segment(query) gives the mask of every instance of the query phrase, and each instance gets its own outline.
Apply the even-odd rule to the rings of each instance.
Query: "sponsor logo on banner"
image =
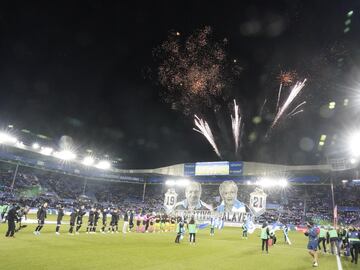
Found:
[[[259,216],[263,214],[266,210],[266,201],[267,195],[262,189],[258,188],[256,188],[255,191],[250,194],[250,204],[249,206],[251,210],[254,214],[255,216]]]

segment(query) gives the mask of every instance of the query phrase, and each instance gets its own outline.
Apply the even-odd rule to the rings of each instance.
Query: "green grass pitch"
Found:
[[[39,270],[51,269],[56,270],[86,269],[90,270],[101,269],[154,269],[158,270],[165,269],[169,270],[182,269],[235,269],[254,270],[258,269],[273,270],[289,270],[312,269],[311,259],[306,250],[307,239],[303,234],[291,231],[290,235],[293,245],[289,246],[284,244],[282,233],[278,232],[278,244],[270,248],[269,255],[262,254],[260,247],[259,230],[249,236],[249,240],[241,239],[241,228],[226,228],[220,231],[216,230],[215,236],[211,237],[208,229],[200,230],[197,234],[197,245],[189,245],[188,234],[179,245],[174,243],[175,233],[129,233],[125,235],[121,234],[85,234],[83,225],[80,235],[67,235],[68,225],[63,225],[61,229],[62,234],[58,236],[54,233],[56,225],[45,225],[40,236],[32,235],[35,225],[31,225],[16,234],[16,239],[4,237],[7,224],[0,224],[0,270],[12,269]],[[336,258],[330,255],[321,255],[318,269],[337,269]],[[342,258],[343,269],[360,269],[360,265],[356,266]]]

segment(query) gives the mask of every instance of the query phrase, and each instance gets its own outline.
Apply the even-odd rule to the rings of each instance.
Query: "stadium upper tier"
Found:
[[[110,168],[106,170],[90,166],[87,166],[79,162],[69,161],[64,161],[52,156],[47,156],[34,152],[12,147],[4,148],[0,151],[0,160],[17,164],[24,166],[33,167],[44,170],[55,171],[87,178],[113,181],[134,182],[142,183],[145,182],[163,182],[165,178],[171,177],[176,178],[190,177],[203,182],[207,182],[219,180],[224,180],[224,178],[230,178],[238,182],[254,180],[259,177],[281,177],[289,179],[290,182],[302,183],[319,182],[322,177],[327,178],[332,171],[339,171],[338,167],[329,164],[297,166],[238,161],[230,162],[226,161],[214,162],[202,162],[178,164],[169,166],[152,169],[126,169]],[[353,168],[345,160],[340,170],[349,170]],[[339,165],[339,162],[335,164]]]

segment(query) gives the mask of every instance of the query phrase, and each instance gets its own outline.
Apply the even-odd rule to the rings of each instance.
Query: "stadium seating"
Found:
[[[48,201],[51,207],[56,207],[60,202],[68,208],[79,202],[83,194],[87,199],[87,208],[91,205],[108,206],[116,206],[123,210],[129,209],[148,212],[158,211],[162,209],[164,194],[167,190],[166,185],[157,184],[147,185],[144,201],[142,197],[143,193],[143,185],[126,183],[90,180],[53,172],[47,172],[31,168],[21,168],[15,180],[13,189],[11,189],[15,166],[0,164],[0,202],[18,202],[34,207],[44,201]],[[268,210],[255,220],[259,223],[279,221],[289,224],[301,224],[307,219],[315,219],[318,223],[331,221],[333,217],[330,186],[292,186],[286,189],[270,189],[265,191],[268,195],[267,200]],[[359,222],[360,202],[356,199],[360,191],[359,187],[345,187],[339,184],[335,189],[335,198],[338,205],[339,217],[339,222],[343,224],[350,224]],[[214,206],[220,204],[219,185],[202,185],[202,195],[201,200]],[[254,186],[241,185],[238,191],[238,199],[248,205],[250,198],[249,194],[254,190]],[[184,197],[184,188],[176,188],[180,198]]]

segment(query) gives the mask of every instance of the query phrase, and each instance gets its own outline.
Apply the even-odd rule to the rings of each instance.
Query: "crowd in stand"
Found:
[[[107,207],[115,206],[121,209],[141,210],[149,213],[163,210],[164,194],[167,190],[167,186],[159,184],[147,185],[143,199],[143,193],[144,185],[136,184],[89,180],[52,172],[46,172],[30,168],[21,168],[18,172],[13,186],[14,167],[0,167],[0,205],[5,202],[15,202],[34,207],[45,201],[49,202],[49,206],[55,208],[59,203],[70,208],[80,200],[87,206],[96,205]],[[286,189],[272,189],[264,190],[267,195],[268,210],[255,221],[260,223],[278,221],[287,224],[299,224],[309,218],[320,222],[330,222],[333,217],[331,192],[329,186],[292,186]],[[345,187],[340,185],[335,187],[335,197],[339,212],[339,222],[343,224],[351,224],[359,222],[360,206],[359,196],[360,192],[359,187]],[[203,185],[201,200],[212,206],[218,205],[221,201],[218,185]],[[238,191],[238,199],[248,205],[250,198],[250,193],[254,191],[254,186],[241,185]],[[184,188],[177,188],[178,199],[184,197]]]

